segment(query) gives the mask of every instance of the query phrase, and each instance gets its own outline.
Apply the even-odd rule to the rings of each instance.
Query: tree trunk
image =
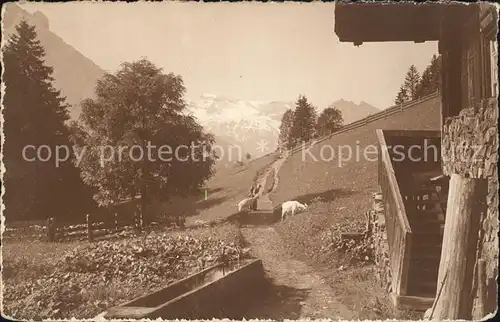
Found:
[[[454,320],[459,319],[470,320],[474,296],[472,292],[474,269],[476,258],[476,248],[480,224],[481,212],[486,212],[487,179],[479,179],[464,178],[456,174],[452,174],[450,181],[443,241],[437,285],[441,285],[446,274],[448,275],[440,295],[436,295],[435,311],[432,318],[441,320],[448,319]]]
[[[141,189],[140,209],[141,227],[141,229],[143,229],[148,225],[149,221],[147,210],[147,197],[148,199],[147,192],[147,184],[143,182],[143,186]]]
[[[149,216],[147,209],[148,202],[149,196],[148,192],[149,171],[149,167],[148,160],[143,158],[141,166],[141,173],[142,177],[141,184],[141,198],[140,202],[141,208],[142,230],[150,223]],[[143,151],[145,150],[146,142],[144,139]]]

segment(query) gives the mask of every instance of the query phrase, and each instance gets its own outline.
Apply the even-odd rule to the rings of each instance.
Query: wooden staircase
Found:
[[[392,291],[391,296],[394,305],[398,308],[421,310],[425,311],[431,306],[437,291],[437,284],[443,237],[448,189],[448,178],[442,177],[440,147],[440,131],[409,131],[377,130],[377,135],[382,148],[379,157],[379,185],[381,189],[385,206],[385,216],[390,253],[390,262],[392,278]],[[417,145],[421,147],[420,151],[424,150],[429,140],[436,148],[433,153],[420,161],[408,157],[411,151],[410,147]],[[405,156],[401,161],[396,159],[397,155],[388,148],[402,145]]]
[[[417,186],[410,190],[402,191],[410,225],[412,232],[411,258],[409,268],[408,287],[407,294],[411,296],[434,297],[437,289],[437,281],[443,236],[446,210],[446,205],[447,187],[441,183],[430,183]]]

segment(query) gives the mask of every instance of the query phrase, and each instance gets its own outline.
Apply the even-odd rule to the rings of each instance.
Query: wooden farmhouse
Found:
[[[498,175],[497,171],[498,151],[498,101],[497,42],[498,10],[495,5],[483,3],[468,4],[452,3],[448,4],[427,2],[422,4],[400,3],[337,3],[335,7],[335,31],[341,42],[350,42],[357,46],[367,42],[409,41],[413,42],[438,41],[441,67],[441,132],[377,130],[381,148],[379,158],[379,182],[381,193],[378,201],[382,207],[387,246],[387,258],[377,263],[387,268],[386,278],[393,303],[398,307],[426,310],[427,317],[435,319],[478,319],[496,311],[497,300],[498,248]],[[383,148],[400,143],[407,147],[435,143],[439,149],[422,161],[405,160],[400,162],[394,161],[390,149]]]

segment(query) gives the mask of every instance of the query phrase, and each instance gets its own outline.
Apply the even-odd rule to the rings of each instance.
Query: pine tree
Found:
[[[279,130],[280,131],[279,136],[279,144],[278,144],[281,148],[285,148],[289,149],[292,148],[290,132],[293,124],[293,110],[289,109],[287,110],[286,110],[282,117],[282,118]]]
[[[401,105],[409,100],[408,97],[406,88],[402,85],[400,88],[400,89],[395,100],[395,104],[397,105]]]
[[[432,94],[440,89],[440,62],[437,56],[433,55],[430,63],[423,72],[422,77],[417,87],[416,95],[418,98],[426,96]]]
[[[322,112],[318,118],[317,125],[317,131],[318,135],[322,136],[327,135],[333,133],[342,127],[343,123],[343,119],[341,111],[333,106],[331,106],[322,111]]]
[[[52,68],[44,65],[45,50],[37,38],[35,27],[30,25],[23,20],[16,27],[16,34],[12,35],[4,49],[4,79],[6,86],[4,101],[4,129],[5,133],[4,160],[6,168],[5,183],[6,191],[4,199],[6,206],[6,218],[14,220],[41,219],[49,217],[68,216],[76,215],[80,211],[85,211],[85,207],[90,207],[87,188],[82,183],[77,170],[69,160],[56,166],[54,159],[29,161],[23,157],[23,149],[31,145],[37,148],[45,144],[54,155],[57,146],[65,146],[71,151],[68,128],[64,125],[68,117],[66,100],[52,85]],[[26,157],[32,159],[36,153],[31,148]],[[42,157],[47,157],[47,149]]]
[[[419,98],[423,97],[429,94],[430,94],[431,86],[431,80],[430,67],[428,66],[424,71],[422,74],[421,80],[417,86],[416,91],[416,97]]]
[[[294,146],[295,146],[304,142],[308,142],[316,136],[316,132],[315,129],[316,125],[317,113],[315,107],[311,104],[310,104],[305,96],[301,95],[298,99],[296,103],[296,107],[293,116],[293,122],[290,133],[290,140]]]
[[[417,98],[417,87],[420,81],[420,76],[415,66],[411,65],[408,71],[405,76],[404,85],[403,85],[406,90],[409,99],[412,100]]]
[[[430,82],[430,93],[433,93],[440,90],[441,84],[441,63],[440,58],[435,55],[433,55],[430,65],[430,75],[431,73]]]

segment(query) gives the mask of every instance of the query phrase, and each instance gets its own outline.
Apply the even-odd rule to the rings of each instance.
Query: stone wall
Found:
[[[389,245],[388,247],[387,233],[385,223],[383,198],[381,193],[376,193],[373,197],[373,208],[370,212],[369,229],[370,234],[374,248],[374,258],[376,266],[376,276],[381,285],[387,292],[391,292],[391,279]]]
[[[492,99],[478,108],[465,109],[460,112],[459,116],[447,118],[443,126],[442,152],[443,158],[443,170],[446,175],[458,174],[471,178],[483,178],[488,179],[488,193],[487,200],[488,210],[486,216],[482,220],[482,228],[479,234],[478,256],[486,261],[487,295],[486,312],[490,311],[492,304],[495,311],[496,295],[496,278],[498,270],[498,171],[497,163],[498,159],[498,104],[496,99]]]

